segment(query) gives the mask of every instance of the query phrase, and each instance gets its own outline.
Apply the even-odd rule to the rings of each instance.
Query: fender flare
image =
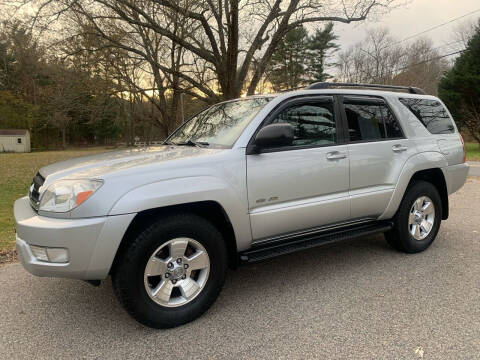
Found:
[[[442,173],[444,173],[443,169],[447,167],[448,165],[447,159],[440,152],[425,152],[414,155],[407,160],[402,169],[394,191],[387,207],[383,214],[379,218],[379,220],[384,220],[393,218],[399,207],[408,186],[414,174],[419,171],[437,168],[442,170]]]
[[[108,215],[116,215],[132,213],[138,213],[147,210],[162,208],[169,206],[208,201],[214,201],[222,206],[233,228],[237,244],[238,251],[240,251],[249,247],[252,240],[250,226],[250,221],[248,215],[248,206],[246,200],[241,197],[234,189],[235,188],[216,176],[200,176],[186,177],[169,179],[143,185],[130,191],[117,200],[109,211]]]

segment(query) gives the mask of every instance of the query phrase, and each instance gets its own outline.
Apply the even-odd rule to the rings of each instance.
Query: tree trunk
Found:
[[[46,125],[46,148],[48,151],[49,147],[49,135],[48,122]]]
[[[65,151],[67,143],[66,142],[66,127],[64,124],[62,127],[62,147]]]

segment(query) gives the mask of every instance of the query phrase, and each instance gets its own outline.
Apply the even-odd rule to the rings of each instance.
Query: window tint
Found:
[[[405,98],[401,98],[400,102],[408,108],[422,123],[430,133],[435,134],[453,133],[455,130],[452,121],[445,108],[439,101],[432,100]]]
[[[396,119],[393,114],[390,110],[386,105],[380,105],[386,130],[387,138],[402,138],[403,134],[401,129]]]
[[[349,135],[350,141],[367,141],[398,138],[403,137],[401,129],[396,119],[390,110],[385,104],[377,103],[357,101],[350,103],[347,101],[344,105],[346,115],[348,124]]]
[[[337,140],[337,136],[333,106],[333,103],[309,103],[305,104],[295,105],[286,109],[276,116],[272,123],[290,123],[294,128],[294,140],[291,146],[303,146],[314,145],[318,146],[335,144]]]

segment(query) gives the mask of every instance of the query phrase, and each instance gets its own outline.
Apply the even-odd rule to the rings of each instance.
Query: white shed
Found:
[[[8,129],[0,130],[0,152],[31,152],[30,135],[29,130]]]

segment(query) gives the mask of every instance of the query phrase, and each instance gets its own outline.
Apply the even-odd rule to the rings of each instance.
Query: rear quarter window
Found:
[[[439,101],[426,99],[400,98],[400,102],[410,110],[420,121],[427,129],[431,134],[446,134],[455,132],[455,128],[452,120],[444,106]]]

